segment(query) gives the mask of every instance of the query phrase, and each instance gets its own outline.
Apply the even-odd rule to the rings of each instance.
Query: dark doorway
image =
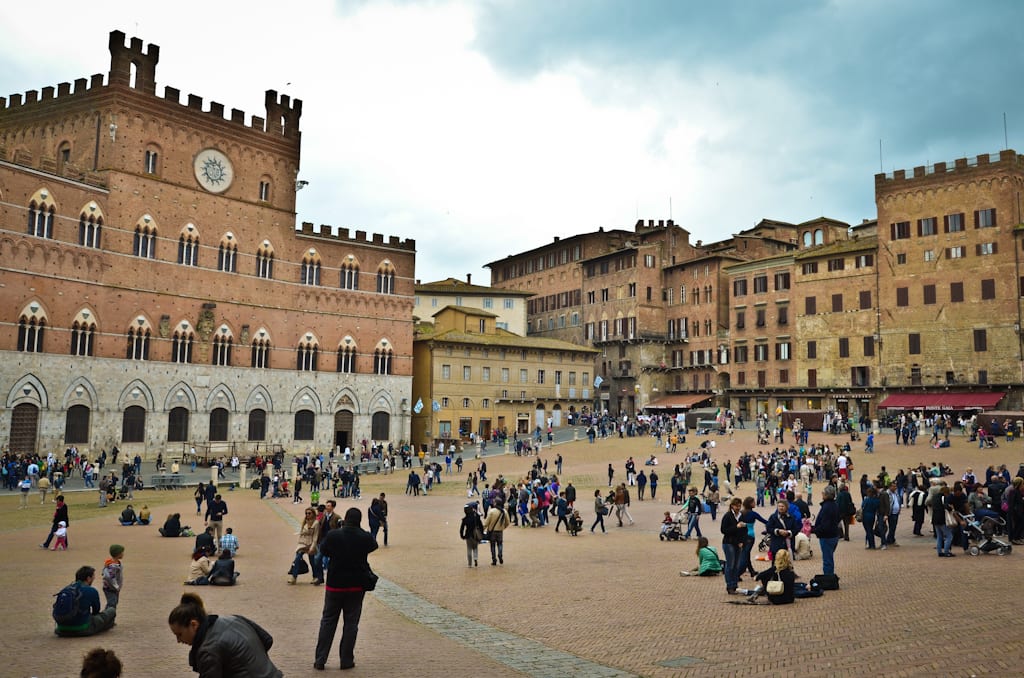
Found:
[[[10,439],[10,451],[16,454],[30,454],[35,452],[38,427],[39,410],[34,404],[24,403],[15,406],[12,415]]]
[[[352,437],[353,421],[354,417],[351,411],[342,410],[337,412],[336,411],[334,425],[335,433],[334,437],[336,448],[342,451],[351,445]]]

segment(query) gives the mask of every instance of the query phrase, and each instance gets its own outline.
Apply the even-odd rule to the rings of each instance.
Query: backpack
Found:
[[[55,600],[52,611],[52,615],[57,624],[69,624],[75,621],[79,614],[80,601],[82,596],[81,587],[70,584],[61,589],[55,596]]]

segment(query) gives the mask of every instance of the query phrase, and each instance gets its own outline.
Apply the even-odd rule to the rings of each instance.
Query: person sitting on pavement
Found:
[[[796,575],[793,569],[790,553],[787,549],[782,549],[775,553],[774,565],[759,574],[754,578],[759,582],[755,589],[749,592],[748,602],[756,602],[759,596],[766,593],[768,583],[777,579],[781,581],[783,586],[782,592],[774,595],[768,594],[767,597],[770,603],[777,605],[794,603],[795,597],[795,591]]]
[[[184,583],[187,585],[207,585],[209,582],[208,577],[212,569],[212,561],[210,560],[206,551],[197,549],[192,555],[189,573],[189,577]]]
[[[194,551],[202,551],[207,554],[212,554],[216,552],[216,546],[214,538],[214,527],[208,527],[201,533],[196,535],[194,547]]]
[[[685,570],[680,572],[680,576],[712,576],[721,574],[723,570],[721,561],[717,551],[714,547],[710,546],[708,538],[703,536],[698,539],[698,547],[696,553],[699,560],[699,565],[696,571],[689,571]]]
[[[144,505],[140,511],[137,518],[140,525],[149,525],[151,521],[151,513],[147,505]]]
[[[95,568],[88,566],[82,566],[76,572],[75,581],[71,586],[78,590],[79,595],[77,609],[71,618],[56,623],[55,634],[61,637],[78,637],[91,636],[106,631],[114,625],[116,616],[116,607],[109,606],[101,611],[99,593],[92,585],[95,575]]]
[[[235,564],[231,552],[225,549],[221,553],[219,558],[213,562],[212,567],[207,577],[209,585],[222,586],[230,586],[234,585],[240,573],[235,571]]]
[[[234,536],[232,527],[228,527],[225,534],[221,537],[220,544],[220,550],[229,552],[230,557],[234,557],[239,549],[239,543],[237,537]]]
[[[131,504],[129,504],[122,512],[120,516],[119,521],[122,526],[130,526],[135,524],[138,519],[136,514]]]
[[[182,532],[182,527],[180,521],[180,513],[176,513],[169,516],[162,527],[158,529],[162,537],[180,537]]]

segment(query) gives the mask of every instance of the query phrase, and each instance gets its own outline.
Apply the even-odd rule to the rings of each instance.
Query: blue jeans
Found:
[[[730,544],[726,543],[722,545],[726,560],[726,563],[724,571],[726,582],[727,591],[736,590],[740,574],[741,560],[740,556],[741,552],[741,546],[736,544]]]
[[[689,538],[692,531],[696,530],[697,536],[701,538],[702,534],[699,525],[699,514],[689,514],[688,525],[684,538]]]
[[[324,581],[324,570],[327,564],[327,559],[323,556],[319,550],[311,559],[312,575],[315,580]]]
[[[895,534],[899,518],[899,513],[894,514],[890,514],[888,522],[888,529],[885,543],[890,544],[895,544]]]
[[[738,571],[741,576],[746,569],[753,571],[751,556],[752,550],[755,543],[754,537],[750,537],[748,536],[741,549],[740,559],[740,563]]]
[[[839,537],[833,538],[819,538],[819,542],[822,555],[822,560],[823,574],[829,575],[834,574],[834,553],[838,545]]]
[[[874,529],[876,520],[875,516],[865,516],[863,523],[866,535],[866,544],[868,548],[875,548],[875,538]]]
[[[949,553],[952,545],[953,536],[951,527],[944,524],[933,526],[936,533],[936,549],[939,554]]]

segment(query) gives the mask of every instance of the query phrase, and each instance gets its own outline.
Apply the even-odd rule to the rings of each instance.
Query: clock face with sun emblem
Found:
[[[194,161],[194,171],[196,179],[205,190],[214,193],[221,193],[228,189],[233,179],[233,167],[229,159],[221,152],[215,149],[204,149],[197,154]]]

